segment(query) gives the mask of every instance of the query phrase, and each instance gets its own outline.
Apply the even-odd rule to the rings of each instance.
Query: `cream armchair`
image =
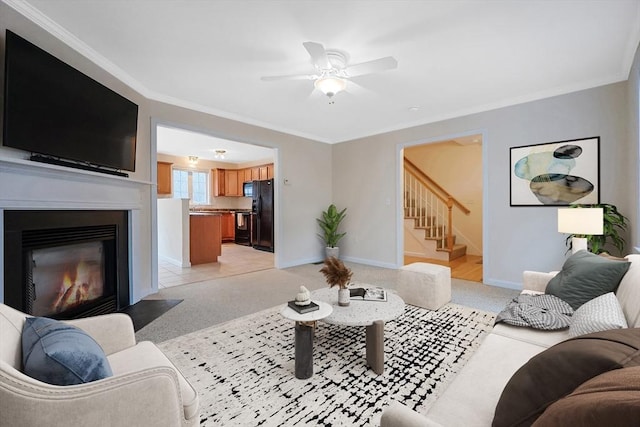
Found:
[[[21,372],[22,359],[21,338],[23,325],[27,315],[0,303],[0,425],[31,426],[194,426],[199,425],[199,399],[194,389],[159,349],[150,342],[136,343],[131,319],[125,314],[111,314],[69,321],[89,334],[100,344],[106,354],[114,376],[80,385],[62,386],[52,385],[35,380]]]

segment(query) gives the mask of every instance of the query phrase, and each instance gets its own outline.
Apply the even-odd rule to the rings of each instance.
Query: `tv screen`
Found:
[[[135,171],[135,160],[138,106],[132,102],[65,63],[7,29],[6,33],[4,117],[3,145],[48,156],[76,161],[87,165],[112,168],[118,170]]]

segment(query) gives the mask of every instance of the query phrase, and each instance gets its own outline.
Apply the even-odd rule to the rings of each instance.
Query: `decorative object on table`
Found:
[[[298,294],[296,295],[295,302],[296,305],[301,306],[309,305],[311,302],[310,292],[308,290],[305,286],[300,286],[300,288]]]
[[[352,271],[344,265],[344,263],[335,257],[330,257],[325,259],[324,264],[326,265],[319,271],[324,274],[326,281],[331,287],[338,286],[338,302],[340,306],[348,306],[350,302],[350,292],[348,288],[348,285],[352,276]]]
[[[578,201],[582,203],[599,203],[599,137],[586,138],[510,148],[510,206],[527,206],[562,205],[567,206]]]
[[[317,218],[317,222],[322,230],[322,234],[318,234],[324,241],[326,246],[325,251],[326,258],[332,257],[339,258],[339,248],[337,245],[339,240],[346,235],[346,232],[339,233],[338,230],[339,225],[346,215],[346,208],[340,211],[338,211],[335,205],[331,204],[326,211],[322,211],[322,218]]]
[[[580,237],[585,237],[589,250],[593,253],[597,254],[605,252],[605,245],[614,246],[622,256],[625,244],[625,240],[620,236],[619,232],[626,231],[628,218],[621,214],[615,205],[604,203],[602,204],[577,204],[569,206],[569,208],[601,208],[603,212],[602,221],[602,231],[600,234],[576,233],[575,234],[588,234]],[[574,232],[567,237],[566,242],[569,249],[573,250],[574,236]]]
[[[385,289],[378,287],[371,288],[354,288],[350,289],[350,299],[354,300],[375,301],[387,301],[387,297]]]
[[[299,292],[296,294],[295,300],[287,302],[289,307],[294,310],[298,313],[302,314],[318,310],[319,308],[318,304],[312,302],[310,293],[308,289],[304,286],[300,286]]]
[[[571,235],[570,248],[573,254],[580,250],[589,250],[588,245],[587,236],[598,235],[602,235],[603,231],[603,208],[582,208],[578,209],[566,208],[560,208],[558,211],[558,232],[563,233],[567,233]]]
[[[300,305],[295,301],[289,301],[288,303],[288,307],[289,307],[298,313],[303,314],[319,310],[319,305],[311,301],[309,301],[309,303],[305,305]]]

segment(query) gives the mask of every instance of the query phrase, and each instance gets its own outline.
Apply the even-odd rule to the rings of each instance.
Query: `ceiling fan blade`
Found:
[[[370,61],[352,65],[348,66],[345,71],[349,77],[353,77],[397,68],[398,63],[396,59],[390,56]]]
[[[313,42],[304,42],[303,45],[306,49],[310,55],[314,64],[318,69],[323,70],[331,69],[332,67],[327,56],[325,49],[322,44]]]
[[[319,77],[315,75],[303,74],[299,74],[295,75],[289,75],[267,76],[262,76],[261,79],[263,81],[268,81],[291,80],[314,80]]]

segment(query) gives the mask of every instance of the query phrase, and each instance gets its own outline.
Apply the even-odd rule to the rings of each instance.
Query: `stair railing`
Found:
[[[454,244],[453,233],[453,207],[457,208],[467,216],[471,211],[456,199],[435,181],[423,172],[409,160],[404,158],[404,207],[406,215],[415,218],[419,227],[428,227],[429,237],[440,240],[440,247],[445,247],[450,253],[453,249]],[[442,227],[442,232],[438,231],[437,227]],[[441,226],[438,224],[446,224]]]

